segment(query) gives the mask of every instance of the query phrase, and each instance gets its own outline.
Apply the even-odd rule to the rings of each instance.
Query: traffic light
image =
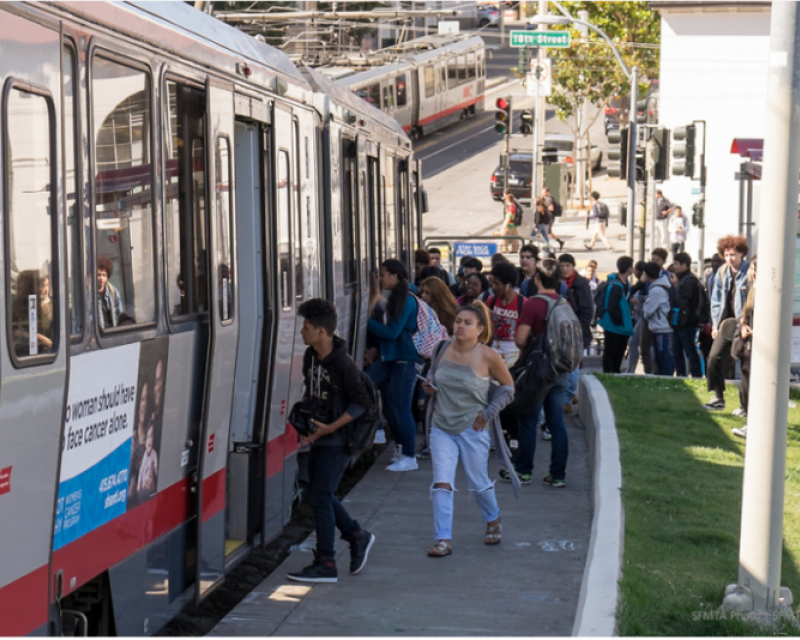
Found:
[[[686,126],[676,127],[673,131],[674,142],[672,150],[672,156],[674,160],[672,166],[672,171],[673,175],[682,176],[693,178],[694,174],[695,142],[696,129],[694,125],[688,125]]]
[[[637,110],[636,118],[637,124],[645,124],[647,121],[647,99],[643,99],[638,101],[636,106]]]
[[[544,145],[542,148],[542,164],[553,164],[558,162],[558,147],[549,145]]]
[[[521,123],[520,124],[520,133],[524,136],[531,135],[533,132],[533,115],[531,110],[525,110],[521,111],[520,116]]]
[[[651,139],[652,143],[651,150],[651,167],[654,180],[660,182],[668,179],[669,165],[669,158],[670,134],[669,130],[663,127],[657,127],[653,132]]]
[[[608,136],[609,147],[607,152],[609,161],[608,168],[608,173],[609,177],[615,177],[627,180],[628,145],[628,128],[621,129],[610,129]]]
[[[696,227],[704,227],[704,220],[703,222],[704,215],[704,200],[701,200],[693,205],[692,225]]]
[[[511,103],[509,98],[505,97],[501,97],[496,100],[495,105],[496,109],[495,116],[495,130],[496,132],[504,135],[510,132],[511,118]]]

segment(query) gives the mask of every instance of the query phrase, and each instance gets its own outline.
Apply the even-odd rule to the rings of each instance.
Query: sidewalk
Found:
[[[496,548],[483,544],[484,526],[476,503],[467,490],[461,468],[456,479],[453,555],[443,558],[427,558],[426,551],[432,545],[431,460],[421,461],[419,471],[399,474],[384,471],[391,456],[390,446],[343,502],[352,515],[377,538],[364,571],[355,577],[348,574],[349,549],[343,541],[337,539],[338,584],[310,585],[288,581],[285,575],[310,563],[315,542],[313,533],[273,574],[245,598],[209,635],[216,636],[400,636],[541,636],[570,635],[577,608],[591,528],[591,486],[585,430],[573,419],[567,418],[570,450],[566,489],[553,489],[540,483],[548,468],[550,443],[538,440],[533,484],[522,487],[520,499],[515,501],[511,485],[497,482],[496,488],[502,514],[503,540]],[[491,454],[490,475],[495,479],[499,467]]]

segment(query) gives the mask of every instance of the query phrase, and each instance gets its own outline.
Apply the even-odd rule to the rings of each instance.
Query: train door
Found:
[[[411,213],[409,197],[409,168],[407,159],[398,158],[397,165],[396,201],[398,224],[398,233],[400,240],[400,258],[407,266],[412,281],[415,266],[414,253],[415,247],[412,241],[411,232]]]
[[[436,71],[436,107],[435,111],[436,115],[435,126],[437,128],[441,127],[444,120],[444,112],[447,107],[447,75],[448,73],[446,60],[442,60],[437,64]]]
[[[351,354],[355,360],[359,322],[359,297],[360,283],[358,266],[360,253],[358,243],[359,222],[358,205],[359,207],[357,146],[355,140],[343,136],[341,140],[341,154],[342,158],[341,185],[342,190],[339,225],[340,231],[338,239],[342,246],[335,252],[341,255],[344,279],[342,295],[337,296],[337,309],[341,316],[339,324],[341,336],[349,346]]]
[[[209,305],[209,336],[205,393],[204,417],[200,440],[199,481],[197,494],[198,514],[198,540],[196,601],[203,599],[223,580],[226,539],[225,513],[228,449],[238,333],[236,286],[233,177],[233,159],[234,117],[233,86],[209,78],[206,87],[206,115],[207,141],[205,159],[209,186],[206,226],[209,242],[207,254],[207,286]]]
[[[385,240],[383,229],[384,225],[380,196],[380,176],[377,146],[371,143],[368,147],[367,168],[367,206],[369,218],[368,237],[369,262],[368,269],[378,277],[380,265],[385,258],[384,248]]]
[[[369,300],[371,251],[368,245],[370,217],[367,199],[368,180],[367,175],[367,141],[364,136],[359,136],[357,140],[357,163],[356,167],[357,175],[356,181],[357,189],[357,209],[354,221],[356,228],[356,240],[358,248],[357,262],[358,282],[357,324],[358,329],[353,339],[352,354],[357,365],[361,367],[361,361],[366,349],[366,342]]]
[[[381,81],[382,91],[382,110],[386,113],[393,117],[395,116],[396,107],[395,98],[395,89],[394,78],[390,77]]]
[[[65,265],[59,247],[64,247],[60,152],[61,144],[61,46],[59,32],[5,12],[0,20],[0,37],[5,52],[0,57],[0,77],[4,87],[0,112],[4,114],[1,135],[3,154],[0,172],[3,182],[3,199],[0,203],[0,301],[4,313],[0,314],[0,533],[0,539],[12,542],[0,548],[0,635],[47,634],[49,565],[54,522],[53,512],[61,448],[60,435],[63,417],[69,343]]]
[[[297,449],[297,435],[287,422],[293,393],[302,392],[293,388],[302,373],[301,364],[296,359],[295,340],[299,339],[296,318],[296,274],[297,270],[296,219],[297,200],[294,189],[296,182],[296,164],[294,146],[294,124],[291,110],[281,104],[275,104],[273,113],[272,176],[274,187],[274,214],[268,217],[274,233],[272,248],[276,304],[276,328],[267,419],[266,450],[266,489],[264,497],[264,537],[269,539],[279,532],[284,524],[286,508],[284,498],[287,493],[294,490],[294,468],[290,473],[284,467],[286,453]]]
[[[414,113],[414,106],[416,101],[414,96],[412,84],[412,77],[413,69],[409,67],[396,75],[393,80],[395,89],[395,112],[394,117],[404,130],[413,134],[413,128],[415,124]]]

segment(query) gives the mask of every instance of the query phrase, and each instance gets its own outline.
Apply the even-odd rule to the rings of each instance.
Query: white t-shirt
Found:
[[[674,215],[669,219],[668,229],[670,233],[670,241],[674,243],[684,243],[687,238],[689,230],[688,218],[684,215],[679,216]]]

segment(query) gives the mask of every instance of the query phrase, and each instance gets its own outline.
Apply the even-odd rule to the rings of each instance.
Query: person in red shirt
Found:
[[[566,374],[561,374],[551,387],[542,404],[529,413],[518,417],[518,446],[514,459],[514,470],[523,484],[530,484],[536,444],[538,419],[543,407],[552,437],[552,446],[550,466],[550,472],[543,480],[544,484],[556,488],[565,488],[565,473],[568,454],[568,438],[564,422],[564,402],[567,379]],[[556,303],[561,297],[556,291],[560,280],[560,265],[554,260],[544,260],[539,262],[534,276],[538,294],[525,301],[517,330],[516,344],[522,351],[532,339],[545,332],[547,315],[551,304],[548,299]],[[502,481],[511,482],[511,477],[509,471],[502,469],[499,476]]]
[[[500,354],[507,366],[512,366],[520,354],[515,342],[518,324],[525,298],[515,290],[517,279],[517,269],[510,262],[499,263],[492,268],[492,288],[494,295],[487,300],[487,306],[490,312],[493,329],[493,337],[492,348]]]

